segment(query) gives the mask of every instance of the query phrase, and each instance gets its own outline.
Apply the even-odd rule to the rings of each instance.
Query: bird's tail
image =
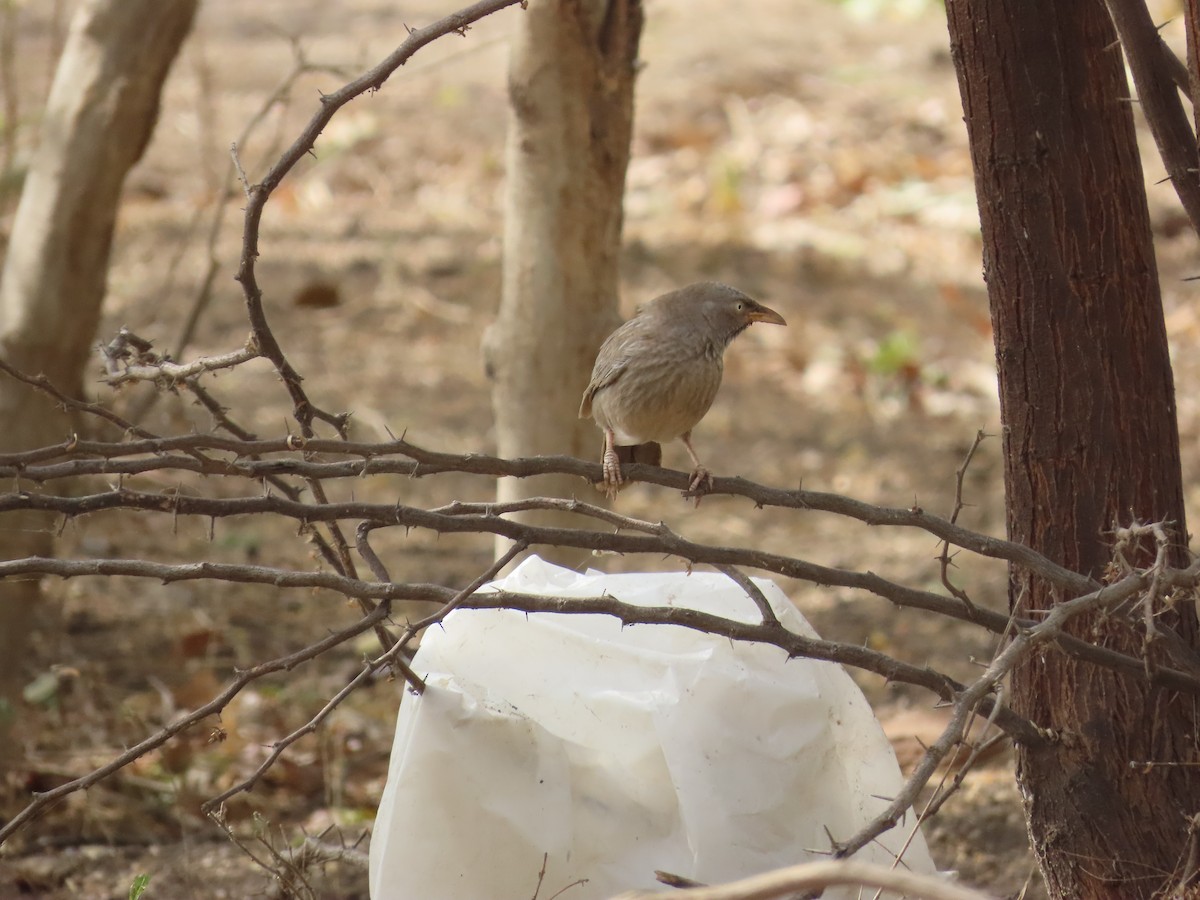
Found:
[[[635,463],[656,466],[662,466],[662,445],[657,442],[648,442],[640,444],[615,447],[621,465]]]

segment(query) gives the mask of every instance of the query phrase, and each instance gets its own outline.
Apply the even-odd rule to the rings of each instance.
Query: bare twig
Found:
[[[767,598],[754,582],[737,568],[731,565],[719,565],[715,567],[741,587],[755,604],[759,611],[764,625],[780,625],[779,621]]]
[[[655,898],[682,900],[770,900],[792,896],[801,891],[819,890],[838,885],[851,885],[895,891],[908,897],[929,900],[990,900],[985,894],[953,883],[939,876],[923,875],[901,869],[892,869],[860,862],[844,861],[821,861],[785,868],[721,886],[698,887],[668,892],[632,891],[620,895],[613,900],[651,900]]]
[[[1105,588],[1087,595],[1058,603],[1049,610],[1044,621],[1038,625],[1019,631],[1008,646],[1002,650],[979,678],[967,689],[954,698],[955,708],[951,720],[937,741],[931,745],[897,797],[870,823],[849,840],[835,845],[835,857],[840,858],[848,857],[894,825],[912,804],[941,761],[957,743],[963,740],[969,719],[977,707],[1023,659],[1039,647],[1060,638],[1067,622],[1082,614],[1098,610],[1110,610],[1127,600]],[[1137,573],[1129,577],[1139,582],[1138,595],[1147,588],[1153,576],[1149,573]]]
[[[318,419],[332,426],[340,436],[346,437],[348,414],[332,414],[314,406],[301,385],[302,378],[288,360],[270,328],[262,302],[262,290],[258,282],[255,267],[260,254],[259,235],[264,208],[271,195],[296,164],[313,150],[320,135],[338,110],[353,99],[369,91],[378,91],[394,71],[408,61],[418,50],[437,39],[452,33],[461,33],[473,23],[504,8],[520,4],[522,0],[481,0],[471,6],[447,16],[424,28],[410,31],[406,40],[381,63],[333,93],[322,95],[320,107],[301,133],[259,183],[251,183],[246,177],[247,204],[245,210],[241,259],[236,279],[242,285],[248,318],[257,344],[276,368],[293,402],[294,415],[305,438],[314,437],[313,420]]]
[[[320,106],[305,128],[260,182],[252,184],[241,163],[235,143],[231,149],[231,157],[247,198],[244,216],[241,257],[236,279],[242,285],[252,336],[252,345],[273,364],[292,400],[294,417],[299,424],[302,438],[311,440],[315,435],[312,422],[319,420],[331,425],[340,437],[347,438],[348,413],[333,414],[313,405],[301,383],[303,379],[286,357],[269,324],[262,301],[262,290],[257,280],[256,264],[260,255],[259,236],[264,209],[273,192],[297,163],[312,151],[319,136],[340,108],[362,93],[379,90],[390,75],[423,47],[437,39],[452,33],[464,33],[469,25],[503,8],[518,4],[521,0],[482,0],[469,7],[451,14],[422,29],[411,31],[401,46],[371,70],[331,94],[322,95]],[[331,561],[340,572],[353,577],[354,569],[347,541],[337,521],[326,520],[332,549]],[[311,478],[307,484],[318,504],[327,502],[323,486]]]
[[[368,565],[373,575],[381,582],[390,583],[391,577],[384,565],[369,543],[369,534],[376,526],[368,522],[361,522],[356,531],[356,548],[363,559]]]
[[[192,380],[185,383],[185,387],[208,412],[212,415],[215,426],[225,430],[234,437],[241,440],[252,441],[257,440],[257,435],[241,427],[228,416],[228,410],[224,407],[196,380]]]
[[[987,436],[983,430],[979,429],[963,461],[956,471],[954,506],[948,521],[953,525],[957,523],[958,516],[964,507],[963,490],[965,475],[977,449]],[[949,568],[952,563],[949,540],[943,540],[941,553],[938,557],[941,581],[944,587],[961,602],[970,613],[975,614],[976,608],[969,596],[952,582],[949,576]]]
[[[1200,812],[1189,817],[1187,831],[1188,839],[1186,851],[1180,872],[1174,884],[1175,891],[1180,892],[1175,896],[1187,896],[1182,892],[1194,888],[1200,880]]]
[[[367,663],[359,673],[336,693],[308,722],[272,744],[270,753],[249,776],[201,805],[201,811],[210,815],[230,798],[240,793],[251,790],[289,747],[304,736],[314,733],[335,709],[358,688],[368,681],[379,670],[390,663],[398,648],[399,644],[393,644],[382,656]],[[423,690],[423,684],[418,678],[410,683],[416,691]]]
[[[240,350],[211,357],[201,357],[185,364],[177,363],[165,358],[157,358],[154,362],[125,364],[120,369],[109,374],[105,380],[112,386],[138,381],[149,381],[161,387],[173,387],[181,382],[195,378],[201,374],[234,367],[261,356],[252,339]]]
[[[42,812],[45,808],[71,793],[85,789],[123,768],[209,716],[218,714],[250,683],[267,675],[293,668],[356,636],[384,619],[387,611],[386,606],[379,606],[373,614],[298,651],[257,665],[241,672],[213,699],[121,753],[108,763],[82,776],[45,792],[35,793],[29,804],[0,827],[0,843]]]
[[[406,645],[425,629],[444,620],[446,616],[461,606],[466,605],[485,583],[493,579],[509,564],[529,548],[526,542],[518,540],[489,567],[472,582],[444,604],[440,609],[426,617],[408,626],[398,642],[402,646]]]
[[[386,666],[398,664],[413,691],[421,694],[424,690],[424,682],[399,658],[411,639],[429,625],[439,622],[489,581],[525,548],[518,545],[490,566],[467,586],[457,593],[435,613],[406,628],[404,634],[379,657],[366,663],[360,672],[331,698],[312,719],[272,745],[271,752],[251,775],[202,805],[202,810],[211,815],[213,811],[236,794],[252,789],[258,781],[275,763],[285,750],[302,737],[315,732],[323,722],[344,700]]]
[[[253,862],[269,874],[286,892],[285,896],[294,897],[303,890],[304,896],[311,898],[315,896],[311,886],[293,863],[277,851],[267,838],[261,832],[269,828],[269,823],[255,815],[255,821],[259,831],[259,842],[267,851],[274,862],[262,859],[241,839],[229,824],[224,809],[209,812],[209,817],[234,845]]]
[[[121,432],[150,440],[158,439],[156,435],[124,419],[101,404],[89,403],[71,396],[58,388],[44,374],[30,375],[19,371],[0,356],[0,372],[41,391],[56,400],[63,408],[90,415],[116,426]],[[68,441],[66,446],[70,446],[75,441]]]
[[[192,340],[198,323],[211,302],[215,280],[221,263],[217,255],[216,248],[234,192],[233,184],[240,174],[234,162],[236,157],[231,154],[229,176],[216,199],[206,241],[207,267],[172,353],[175,359],[181,358]],[[235,146],[244,146],[251,138],[274,108],[285,103],[297,81],[302,75],[320,72],[342,75],[342,70],[338,67],[315,65],[308,60],[299,41],[294,38],[291,42],[294,58],[293,67],[267,97],[256,112],[247,120],[235,142]],[[243,190],[248,188],[242,171]]]
[[[1165,46],[1144,2],[1125,2],[1121,0],[1107,0],[1107,7],[1118,34],[1132,73],[1140,104],[1159,150],[1164,166],[1195,232],[1200,236],[1200,177],[1197,173],[1198,159],[1196,141],[1177,91],[1178,67],[1168,64],[1167,55],[1174,56]]]

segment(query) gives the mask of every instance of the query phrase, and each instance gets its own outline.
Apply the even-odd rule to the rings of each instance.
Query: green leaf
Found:
[[[893,376],[918,366],[920,355],[919,341],[913,333],[905,330],[898,330],[891,333],[877,344],[875,351],[867,361],[870,371],[878,375]]]
[[[24,687],[22,694],[25,701],[31,705],[50,706],[56,702],[60,681],[58,675],[52,671],[47,671],[39,674],[35,679]]]
[[[140,900],[143,894],[146,890],[150,881],[150,876],[144,872],[135,877],[130,887],[129,894],[129,900]]]

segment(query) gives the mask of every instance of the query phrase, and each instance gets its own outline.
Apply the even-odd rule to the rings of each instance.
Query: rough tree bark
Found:
[[[1026,0],[948,0],[948,21],[974,165],[1000,382],[1009,535],[1068,567],[1101,579],[1111,556],[1112,528],[1133,521],[1168,520],[1173,539],[1172,564],[1188,560],[1173,385],[1147,208],[1122,60],[1102,0],[1063,4]],[[1191,701],[1133,679],[1082,665],[1049,648],[1012,676],[1012,705],[1059,739],[1041,751],[1018,746],[1018,774],[1033,844],[1052,895],[1075,898],[1146,898],[1178,878],[1188,849],[1188,819],[1200,810],[1200,768],[1195,767],[1198,713]],[[1076,622],[1074,634],[1135,654],[1142,652],[1143,633],[1135,619],[1113,616]],[[1014,569],[1009,602],[1025,611],[1049,608],[1057,599],[1046,585]],[[1192,603],[1158,611],[1157,624],[1195,648],[1198,627]],[[1149,650],[1151,660],[1164,658],[1158,644]]]
[[[52,85],[41,129],[41,141],[22,192],[0,280],[0,356],[28,374],[44,374],[61,389],[78,394],[105,291],[108,262],[119,197],[126,174],[145,149],[157,118],[162,83],[193,21],[199,0],[86,0],[75,15]],[[61,441],[70,433],[70,423],[43,397],[11,379],[0,377],[0,451],[27,449]],[[37,584],[5,582],[0,588],[0,701],[11,698]],[[49,553],[52,537],[43,518],[11,514],[2,522],[3,555],[10,558]]]
[[[509,74],[510,117],[507,156],[506,223],[502,298],[498,317],[485,338],[485,361],[493,386],[498,452],[503,456],[562,454],[599,458],[600,437],[592,422],[578,420],[578,408],[599,343],[617,324],[618,279],[623,193],[632,130],[634,83],[643,12],[640,0],[531,0],[512,47]],[[503,501],[535,496],[582,497],[595,502],[601,498],[581,481],[563,475],[526,479],[501,479],[497,495]],[[529,520],[552,525],[555,514],[529,513]]]

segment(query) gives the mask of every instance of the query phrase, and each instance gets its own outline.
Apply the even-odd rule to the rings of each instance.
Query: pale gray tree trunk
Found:
[[[602,438],[592,422],[578,420],[578,408],[598,346],[619,321],[617,311],[623,192],[632,130],[634,85],[643,15],[641,0],[530,0],[512,47],[509,74],[510,107],[503,286],[499,315],[485,340],[485,359],[492,380],[499,453],[506,457],[562,453],[599,459]],[[598,502],[601,496],[581,480],[567,475],[501,480],[497,494],[500,502],[535,496],[579,497]],[[533,513],[525,520],[554,525],[553,513]],[[559,561],[575,562],[559,553]]]
[[[76,13],[54,79],[41,128],[41,141],[24,185],[0,279],[0,357],[27,374],[42,374],[71,395],[81,393],[83,372],[100,315],[119,196],[127,172],[143,153],[157,118],[162,85],[194,18],[199,0],[86,0]],[[0,452],[22,450],[66,440],[72,423],[45,397],[0,374]],[[30,614],[38,593],[36,582],[0,583],[0,701],[13,702]],[[9,559],[50,552],[52,537],[48,521],[28,514],[8,514],[0,524],[0,554]]]

